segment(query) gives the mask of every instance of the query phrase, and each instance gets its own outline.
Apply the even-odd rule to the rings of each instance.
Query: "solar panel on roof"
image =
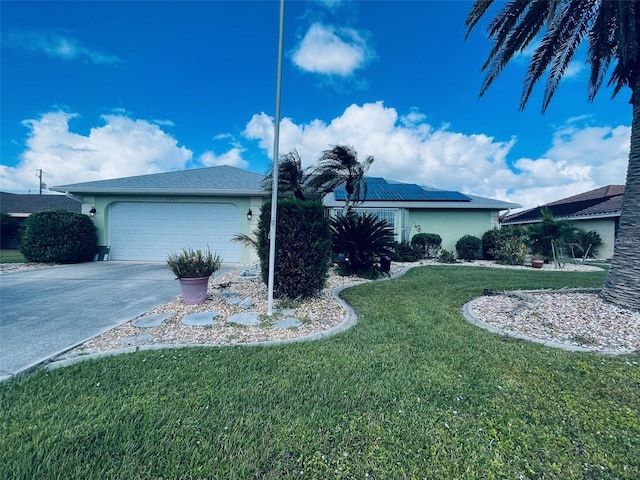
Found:
[[[470,202],[470,198],[457,191],[433,190],[426,190],[415,184],[390,184],[381,178],[375,177],[367,179],[367,190],[366,201],[421,201],[426,202],[430,201],[437,202]],[[335,200],[342,201],[346,200],[346,190],[341,186],[334,191]]]

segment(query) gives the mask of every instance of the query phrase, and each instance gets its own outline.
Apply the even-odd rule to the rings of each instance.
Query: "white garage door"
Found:
[[[220,255],[223,262],[240,262],[240,244],[231,241],[232,236],[240,232],[240,213],[238,207],[232,204],[168,203],[135,203],[119,202],[112,205],[110,209],[110,260],[136,260],[165,261],[169,252],[178,252],[185,248],[204,249],[209,248]]]

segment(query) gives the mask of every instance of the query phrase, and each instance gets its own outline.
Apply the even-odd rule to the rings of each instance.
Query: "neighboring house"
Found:
[[[248,263],[257,261],[256,252],[241,243],[231,241],[233,236],[240,233],[250,235],[257,225],[261,205],[271,196],[260,188],[263,175],[228,166],[212,167],[58,186],[51,189],[66,193],[82,202],[82,211],[89,215],[92,209],[98,232],[98,244],[111,246],[110,260],[125,260],[164,261],[168,253],[187,247],[204,248],[208,246],[220,255],[225,263]],[[498,225],[500,210],[521,207],[516,204],[453,192],[388,181],[381,178],[369,178],[368,200],[357,207],[358,211],[368,210],[389,223],[395,231],[397,240],[408,240],[418,232],[437,233],[443,238],[443,248],[454,250],[456,241],[466,233],[480,237],[484,232]],[[325,198],[324,203],[330,210],[341,210],[344,203],[344,190],[339,189]]]
[[[249,234],[256,228],[261,205],[268,195],[260,186],[263,175],[229,166],[211,167],[57,186],[50,189],[66,193],[82,201],[82,212],[89,214],[93,208],[98,234],[98,244],[111,246],[109,258],[115,260],[165,261],[169,252],[180,251],[184,248],[209,248],[220,255],[224,263],[249,263],[257,260],[255,253],[240,243],[231,241],[233,236],[240,233]]]
[[[24,228],[26,220],[31,214],[47,210],[65,210],[75,212],[81,212],[81,203],[77,201],[62,195],[19,194],[0,192],[0,212],[8,214],[13,219],[15,219],[15,224],[3,227],[1,248],[13,249],[18,248],[18,235],[20,230]]]
[[[480,238],[488,230],[499,227],[500,212],[511,208],[521,208],[518,204],[465,194],[455,191],[448,191],[412,184],[396,182],[377,177],[367,177],[367,196],[365,201],[354,208],[356,212],[369,212],[387,221],[394,230],[398,241],[409,241],[417,233],[436,233],[442,238],[442,247],[455,253],[455,244],[463,235],[472,235]],[[336,213],[342,210],[347,192],[340,186],[335,192],[326,196],[324,200],[325,205]]]
[[[541,209],[547,207],[555,219],[572,221],[578,227],[587,231],[595,231],[600,235],[602,243],[598,248],[597,257],[604,259],[609,259],[613,257],[613,250],[618,228],[624,189],[624,185],[609,185],[533,208],[506,216],[502,221],[502,225],[528,225],[540,222],[542,218]]]

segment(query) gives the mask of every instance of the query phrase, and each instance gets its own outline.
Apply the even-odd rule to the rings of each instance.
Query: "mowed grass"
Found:
[[[24,257],[19,250],[13,249],[0,249],[0,263],[22,263],[26,262]]]
[[[360,315],[358,325],[346,332],[322,341],[267,347],[189,348],[136,353],[94,360],[61,369],[41,371],[0,384],[0,478],[129,479],[139,478],[286,479],[366,479],[640,479],[640,355],[604,356],[550,349],[540,345],[502,338],[467,323],[459,312],[461,305],[487,288],[498,290],[519,288],[594,287],[602,285],[605,274],[525,271],[437,266],[414,269],[402,278],[348,288],[342,295]]]

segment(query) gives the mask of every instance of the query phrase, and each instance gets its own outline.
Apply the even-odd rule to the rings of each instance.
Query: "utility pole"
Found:
[[[38,170],[39,174],[38,173],[39,181],[39,195],[42,195],[42,191],[44,187],[45,189],[47,184],[43,183],[43,170],[41,169]]]

